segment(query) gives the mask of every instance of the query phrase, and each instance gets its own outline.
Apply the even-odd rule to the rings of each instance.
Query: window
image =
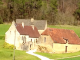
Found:
[[[53,47],[53,42],[52,44],[52,49]]]
[[[22,35],[22,39],[23,41],[23,37]]]
[[[66,43],[68,43],[68,39],[64,38],[62,39],[64,39]]]
[[[36,38],[36,42],[37,44],[37,40]]]
[[[66,40],[66,43],[68,43],[68,40]]]
[[[32,38],[31,41],[32,43]]]
[[[22,36],[23,43],[26,43],[26,37],[24,36]]]
[[[49,31],[54,31],[51,29],[49,29]]]
[[[44,44],[46,41],[46,37],[44,37]]]
[[[10,33],[11,35],[11,30]]]
[[[26,36],[24,36],[24,41],[26,44]]]

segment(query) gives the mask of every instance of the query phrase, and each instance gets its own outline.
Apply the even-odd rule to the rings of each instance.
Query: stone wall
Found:
[[[56,53],[65,53],[66,51],[66,45],[67,47],[67,53],[70,53],[80,51],[80,45],[74,44],[65,44],[53,43],[53,52]]]
[[[39,48],[43,47],[41,48],[45,47],[48,51],[49,50],[48,45],[53,49],[51,51],[51,48],[49,52],[56,53],[68,53],[80,51],[80,45],[75,44],[71,44],[65,43],[67,44],[54,43],[54,42],[50,36],[48,35],[41,35],[39,38],[38,44],[40,45],[38,46],[42,46]],[[46,38],[46,42],[44,42],[44,38]],[[43,49],[42,48],[42,50],[43,50]]]

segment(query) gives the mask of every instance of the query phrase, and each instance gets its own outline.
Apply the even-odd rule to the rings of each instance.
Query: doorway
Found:
[[[68,46],[65,47],[65,52],[67,52],[67,48]]]
[[[30,51],[31,49],[31,43],[30,45]]]

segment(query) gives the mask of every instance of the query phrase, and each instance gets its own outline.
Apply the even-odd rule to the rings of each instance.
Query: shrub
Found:
[[[5,40],[5,36],[0,36],[0,40]]]
[[[3,48],[12,49],[14,49],[14,45],[10,44],[5,42],[3,46]],[[15,48],[16,48],[16,47],[15,46]]]
[[[40,52],[48,53],[53,52],[53,51],[50,45],[45,45],[47,46],[43,45],[38,45],[38,47],[37,51]]]

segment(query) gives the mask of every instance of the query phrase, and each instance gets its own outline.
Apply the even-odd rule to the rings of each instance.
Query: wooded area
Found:
[[[48,22],[48,24],[56,24],[60,25],[58,24],[63,25],[65,24],[70,25],[80,25],[80,0],[0,0],[0,24],[6,22],[10,22],[17,19],[29,19],[33,17],[34,19],[41,20],[47,20]]]

